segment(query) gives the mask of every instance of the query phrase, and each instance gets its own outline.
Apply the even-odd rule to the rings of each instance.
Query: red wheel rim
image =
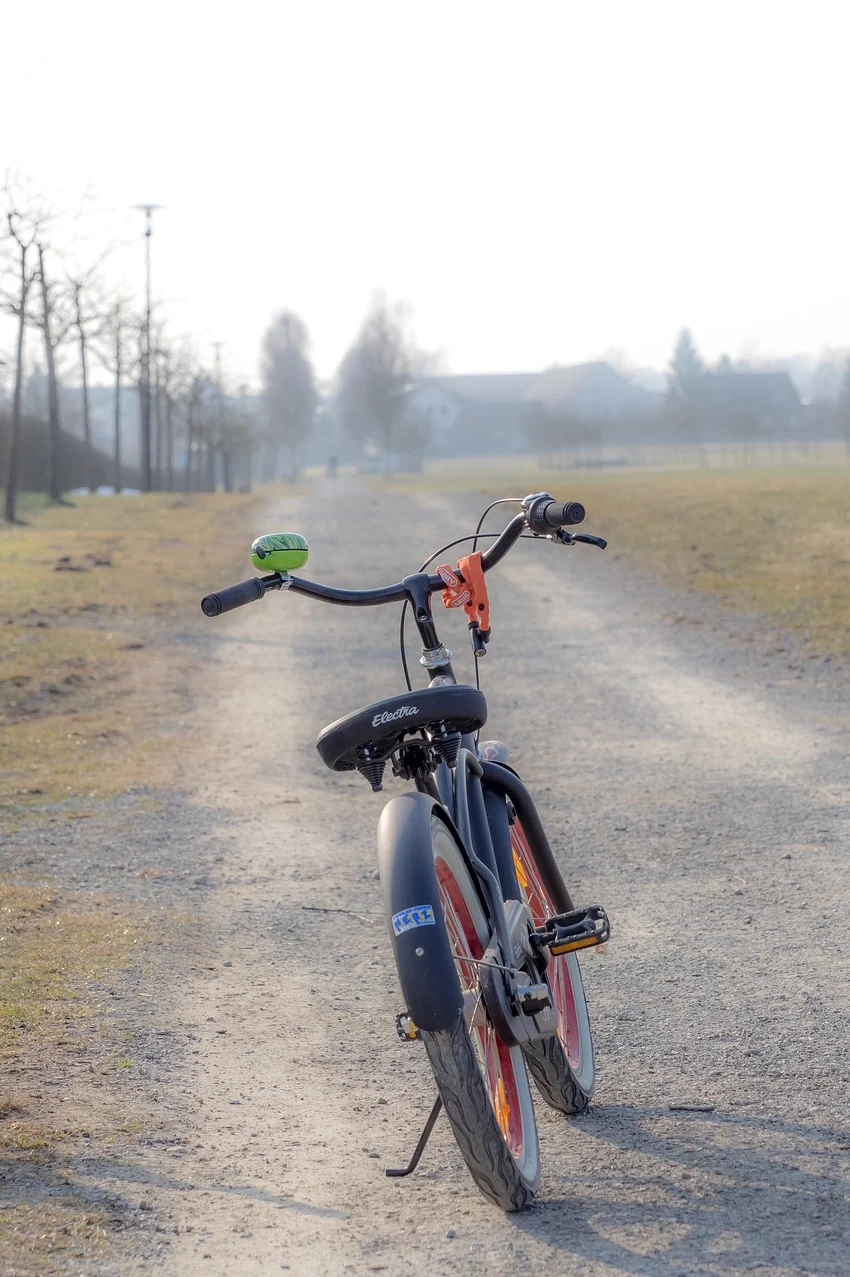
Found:
[[[558,1032],[570,1066],[577,1072],[581,1058],[581,1043],[578,1020],[567,955],[554,956],[547,971],[558,1013]],[[535,926],[540,926],[557,911],[543,883],[521,824],[518,819],[511,828],[511,837],[515,868],[520,889],[531,913]]]
[[[470,1034],[476,1044],[492,1106],[504,1138],[514,1158],[520,1159],[523,1149],[522,1117],[514,1065],[510,1051],[488,1020],[484,1025],[470,1027]],[[478,969],[474,962],[463,959],[483,959],[484,951],[463,893],[450,865],[439,854],[434,861],[449,941],[454,954],[458,958],[457,967],[462,991],[477,994],[479,989]]]

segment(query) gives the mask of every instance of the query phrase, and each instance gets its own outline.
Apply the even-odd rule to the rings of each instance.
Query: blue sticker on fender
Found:
[[[413,928],[430,925],[436,925],[433,907],[426,904],[409,908],[396,913],[392,918],[394,934],[399,935]]]

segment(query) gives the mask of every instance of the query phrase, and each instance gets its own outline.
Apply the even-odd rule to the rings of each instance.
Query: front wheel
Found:
[[[577,956],[575,952],[553,957],[546,972],[558,1013],[558,1032],[551,1037],[527,1044],[523,1049],[526,1062],[540,1094],[550,1106],[569,1115],[579,1114],[587,1109],[594,1090],[595,1070],[590,1022]],[[515,872],[520,891],[530,911],[535,926],[542,926],[547,918],[557,913],[521,824],[517,818],[510,831]]]
[[[480,992],[479,965],[490,942],[490,926],[460,848],[445,823],[433,814],[431,820],[432,849],[441,909],[465,1004],[464,1012],[449,1029],[420,1032],[457,1143],[477,1186],[489,1199],[508,1212],[529,1204],[539,1184],[539,1148],[530,1087],[521,1049],[504,1044],[486,1014]]]

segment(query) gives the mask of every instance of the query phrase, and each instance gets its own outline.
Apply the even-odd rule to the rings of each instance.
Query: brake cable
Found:
[[[521,503],[523,498],[502,498],[491,503],[485,510],[479,519],[475,533],[458,538],[436,550],[420,567],[418,572],[423,572],[439,557],[450,549],[472,540],[474,552],[479,539],[490,538],[498,538],[503,533],[482,533],[481,528],[485,517],[495,506],[508,503]],[[402,606],[399,628],[399,638],[400,654],[407,690],[413,691],[406,654],[405,639],[405,622],[409,600],[405,599]],[[479,658],[474,655],[476,686],[480,691]],[[537,539],[528,534],[522,534],[522,539]]]
[[[477,548],[477,540],[481,534],[481,529],[488,513],[494,508],[499,505],[513,503],[522,505],[524,498],[503,498],[495,500],[488,505],[480,517],[476,529],[475,536],[473,542],[473,553]]]

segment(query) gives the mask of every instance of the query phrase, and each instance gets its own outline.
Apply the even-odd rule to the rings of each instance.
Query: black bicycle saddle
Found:
[[[317,751],[328,768],[337,771],[355,770],[362,758],[362,750],[368,747],[373,757],[386,757],[404,736],[423,728],[445,725],[446,730],[463,734],[475,732],[485,724],[487,717],[486,699],[481,691],[469,685],[459,684],[401,693],[362,708],[340,718],[323,729],[316,742]]]

